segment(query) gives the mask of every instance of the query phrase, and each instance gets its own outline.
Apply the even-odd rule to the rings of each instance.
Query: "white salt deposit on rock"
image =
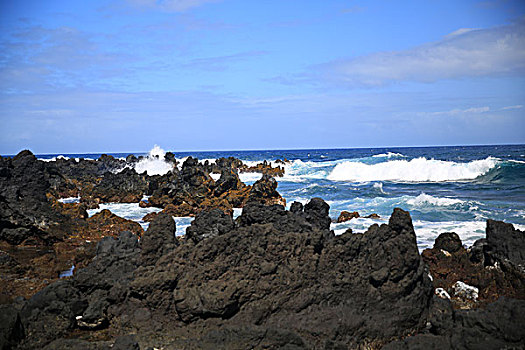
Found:
[[[450,299],[450,295],[442,288],[436,288],[435,290],[435,294],[441,298],[444,299]]]
[[[459,281],[458,281],[453,285],[454,296],[475,301],[477,300],[479,291],[478,288],[468,285],[466,283]]]

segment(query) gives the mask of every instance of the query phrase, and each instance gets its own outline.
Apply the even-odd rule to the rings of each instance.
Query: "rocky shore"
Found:
[[[250,187],[240,181],[238,173],[247,167],[234,158],[221,158],[211,165],[190,157],[180,164],[168,153],[165,160],[174,166],[166,175],[138,174],[132,166],[140,160],[131,156],[122,161],[106,155],[96,161],[74,160],[39,161],[27,150],[12,158],[0,158],[0,349],[359,349],[522,349],[525,342],[525,233],[506,223],[488,220],[485,238],[466,248],[454,232],[440,234],[432,248],[419,253],[410,214],[396,207],[387,224],[374,224],[364,233],[347,232],[337,236],[330,229],[329,204],[316,197],[304,205],[295,201],[287,211],[274,178],[283,170],[264,163],[256,170],[265,175]],[[107,202],[138,203],[163,209],[148,218],[151,222],[145,233],[138,223],[121,218],[106,210],[88,218],[86,210]],[[176,224],[171,216],[196,216],[184,237],[175,237]],[[60,203],[59,198],[80,196],[79,203]],[[241,215],[233,221],[232,208],[243,208]],[[75,269],[70,277],[58,278],[74,264]],[[221,174],[216,182],[209,173]]]

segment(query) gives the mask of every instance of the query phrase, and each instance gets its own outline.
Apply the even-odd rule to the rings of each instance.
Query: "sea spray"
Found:
[[[134,165],[135,170],[140,174],[146,171],[148,175],[162,175],[173,169],[173,165],[164,159],[166,153],[163,149],[156,145],[150,150],[149,154]]]

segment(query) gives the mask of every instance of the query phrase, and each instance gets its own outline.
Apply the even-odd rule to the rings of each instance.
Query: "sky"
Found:
[[[440,0],[415,1],[287,0],[90,0],[0,0],[0,154],[15,154],[25,148],[38,154],[147,151],[155,144],[172,151],[335,148],[525,143],[525,4],[523,0],[476,1]]]

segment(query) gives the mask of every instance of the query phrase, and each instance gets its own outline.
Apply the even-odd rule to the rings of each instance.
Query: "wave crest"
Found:
[[[459,163],[448,161],[437,160],[420,157],[410,160],[395,160],[374,164],[366,164],[358,162],[347,161],[336,165],[327,178],[336,181],[354,181],[358,182],[375,181],[421,182],[434,182],[461,181],[472,180],[486,173],[497,165],[499,161],[498,159],[491,157],[481,160],[477,160],[466,163]]]

